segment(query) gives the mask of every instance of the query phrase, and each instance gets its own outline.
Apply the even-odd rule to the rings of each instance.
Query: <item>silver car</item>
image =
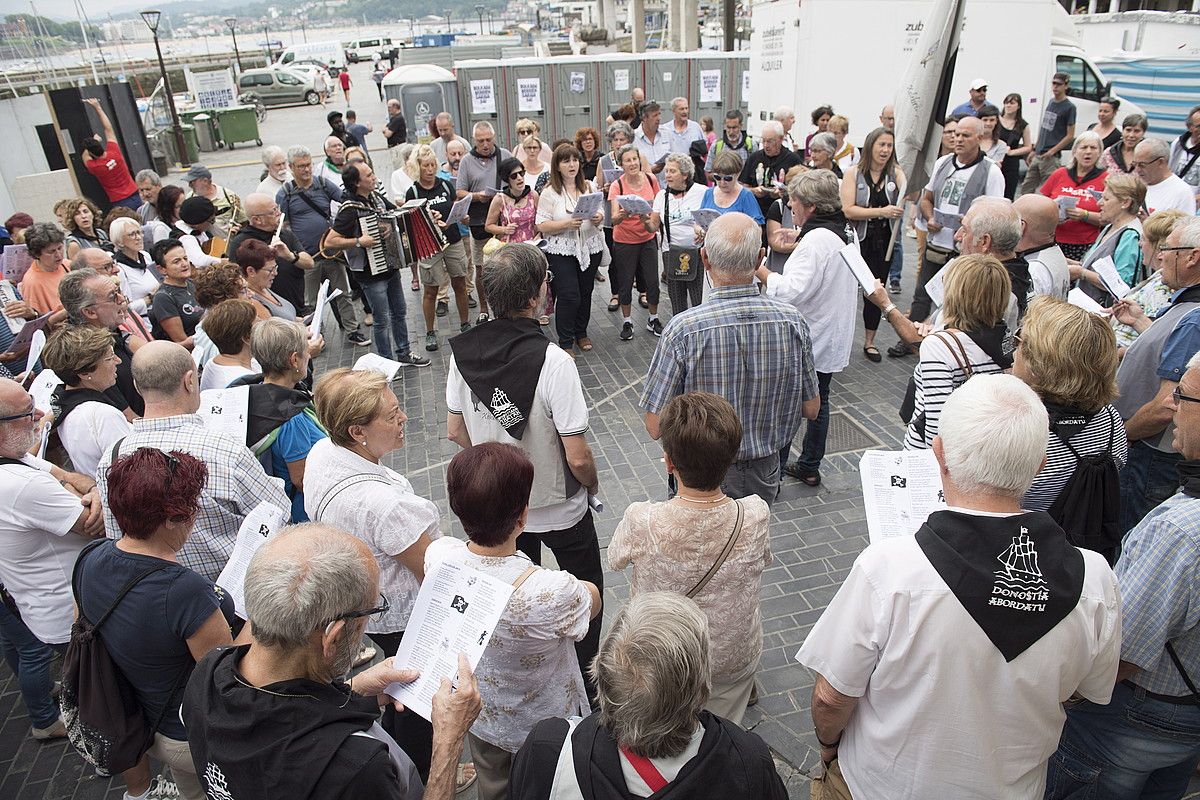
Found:
[[[238,78],[239,94],[254,93],[268,106],[305,103],[312,105],[318,104],[321,99],[313,77],[288,69],[268,67],[246,70]]]

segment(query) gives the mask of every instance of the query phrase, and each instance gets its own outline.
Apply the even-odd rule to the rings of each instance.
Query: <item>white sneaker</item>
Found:
[[[32,727],[32,737],[37,740],[49,740],[67,737],[67,731],[61,717],[49,726],[42,728]]]

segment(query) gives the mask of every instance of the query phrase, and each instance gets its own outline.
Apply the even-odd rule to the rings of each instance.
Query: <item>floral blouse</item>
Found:
[[[518,225],[516,231],[505,239],[506,243],[516,243],[527,242],[538,237],[535,227],[538,205],[538,196],[536,192],[532,191],[525,196],[520,204],[515,204],[511,197],[506,195],[502,197],[503,206],[501,210],[499,224],[503,225],[512,224]]]
[[[1125,298],[1136,302],[1143,310],[1148,317],[1152,319],[1169,304],[1174,292],[1164,282],[1159,271],[1130,291]],[[1127,348],[1135,341],[1139,334],[1133,327],[1119,322],[1114,317],[1110,321],[1115,333],[1118,347]]]
[[[610,568],[620,570],[633,563],[630,595],[651,591],[670,591],[686,595],[703,577],[721,554],[736,524],[736,502],[730,501],[708,508],[692,509],[673,502],[643,502],[630,504],[607,549]],[[760,609],[760,586],[762,573],[772,560],[769,537],[769,508],[761,498],[753,495],[742,499],[744,517],[741,533],[726,561],[700,593],[693,598],[709,620],[713,653],[712,670],[714,683],[735,683],[755,671],[764,645]]]

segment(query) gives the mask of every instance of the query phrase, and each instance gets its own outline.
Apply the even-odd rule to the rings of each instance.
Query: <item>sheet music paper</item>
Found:
[[[1099,304],[1090,296],[1077,287],[1071,289],[1068,294],[1066,299],[1068,303],[1089,312],[1107,316],[1110,312]]]
[[[395,379],[403,365],[396,361],[385,358],[375,353],[365,353],[354,363],[353,370],[372,370],[383,374],[390,381]]]
[[[27,367],[33,367],[41,353],[46,341],[45,328],[53,312],[48,312],[35,319],[26,322],[8,347],[11,352],[19,352],[29,349],[26,359]]]
[[[10,281],[6,279],[0,279],[0,310],[9,303],[18,301],[15,285]],[[4,316],[4,319],[8,326],[11,333],[15,335],[19,333],[25,324],[25,319]]]
[[[340,289],[335,289],[330,293],[330,282],[327,278],[319,288],[313,316],[309,324],[309,340],[315,340],[321,333],[324,317],[324,313],[328,303],[342,294]]]
[[[637,215],[648,214],[652,212],[652,207],[645,199],[637,195],[621,195],[616,198],[618,205],[631,215]]]
[[[493,578],[473,568],[441,561],[424,578],[393,663],[397,669],[414,669],[420,671],[420,679],[410,684],[393,683],[386,692],[426,719],[431,719],[433,695],[437,692],[442,677],[454,678],[457,672],[459,652],[465,655],[474,671],[515,588],[510,584]]]
[[[1067,213],[1077,207],[1080,198],[1072,196],[1063,195],[1055,199],[1058,209],[1060,222],[1068,220]]]
[[[472,198],[469,194],[454,202],[447,216],[446,221],[448,225],[460,222],[467,217]]]
[[[34,379],[28,391],[33,399],[35,407],[44,413],[50,413],[51,398],[55,389],[64,382],[51,370],[44,368]]]
[[[619,168],[614,168],[610,169],[602,169],[605,183],[608,184],[612,183],[618,180],[623,173],[623,169]]]
[[[963,216],[961,215],[945,212],[935,209],[934,214],[934,222],[938,223],[948,230],[955,231],[960,227]]]
[[[248,416],[248,398],[249,386],[239,386],[231,388],[206,390],[201,393],[201,402],[197,414],[202,418],[205,428],[213,432],[224,434],[242,444],[246,444]]]
[[[600,192],[595,192],[581,195],[571,216],[576,219],[588,219],[603,210],[604,195]]]
[[[948,262],[943,268],[926,283],[925,288],[926,292],[933,302],[935,306],[940,308],[943,304],[944,300],[944,278],[950,265]]]
[[[860,460],[860,476],[864,499],[870,542],[875,543],[898,537],[915,534],[931,513],[946,508],[939,469],[932,450],[885,451],[870,450],[865,452]]]
[[[1112,258],[1107,256],[1096,260],[1089,267],[1098,274],[1105,289],[1116,299],[1122,299],[1131,291],[1129,287],[1120,276]]]
[[[227,563],[221,572],[216,582],[232,599],[238,616],[247,619],[244,601],[244,585],[245,575],[251,560],[260,547],[278,532],[288,521],[288,517],[283,510],[272,504],[263,502],[253,509],[244,519],[239,529],[234,548]]]
[[[693,222],[706,231],[713,221],[720,217],[722,212],[714,209],[694,209],[691,213]]]
[[[876,279],[861,255],[857,242],[851,242],[839,250],[839,256],[843,263],[850,269],[862,288],[865,294],[870,294],[874,291]]]

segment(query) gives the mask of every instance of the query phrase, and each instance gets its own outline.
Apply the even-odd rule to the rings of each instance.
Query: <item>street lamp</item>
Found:
[[[237,21],[235,17],[227,17],[223,21],[230,31],[232,36],[236,62],[237,64],[239,73],[243,71],[243,67],[240,58],[240,52],[238,48],[236,37],[236,25]]]
[[[485,8],[485,6],[481,4],[476,4],[474,7],[477,12],[479,19],[479,29],[480,35],[483,35],[484,30],[483,25],[483,15]]]
[[[268,26],[264,23],[263,27],[264,41],[264,45],[266,49],[266,58],[267,66],[270,66],[271,60],[271,42],[269,38]]]
[[[185,141],[180,123],[161,50],[158,34],[158,29],[161,17],[161,12],[157,10],[140,11],[140,15],[152,33],[162,80],[172,120],[173,132],[179,161],[181,168],[189,166]]]

